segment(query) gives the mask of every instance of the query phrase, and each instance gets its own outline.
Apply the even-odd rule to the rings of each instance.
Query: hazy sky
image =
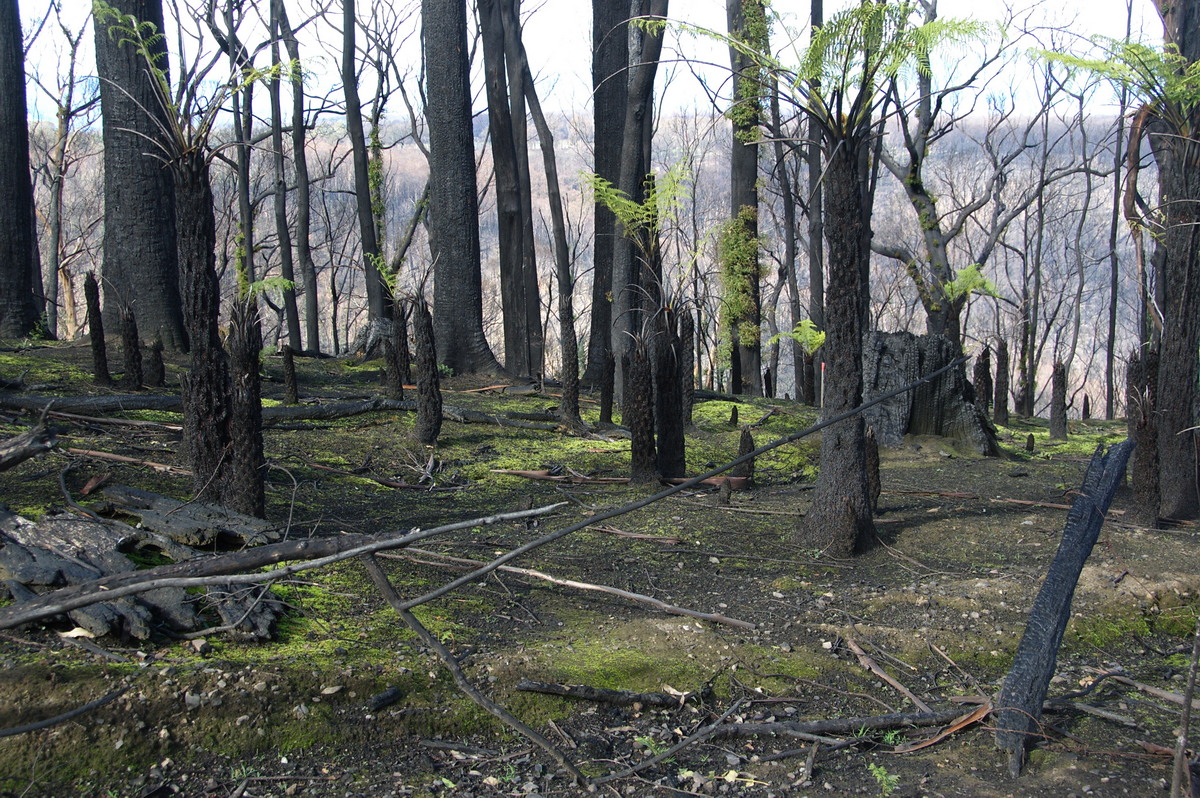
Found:
[[[544,103],[550,107],[582,109],[587,106],[590,93],[591,4],[582,0],[524,0],[523,9],[526,20],[525,40],[534,72],[544,81],[541,90]],[[1121,38],[1125,33],[1126,0],[1045,0],[1027,5],[1019,15],[1029,26],[1060,27],[1059,46],[1067,46],[1069,37],[1084,39],[1096,33]],[[706,102],[705,94],[681,58],[727,65],[728,53],[716,43],[702,38],[670,36],[663,57],[669,62],[662,74],[675,73],[668,92],[668,105],[679,106]],[[671,16],[718,31],[725,27],[725,0],[672,0]],[[28,54],[28,66],[50,84],[63,49],[62,36],[51,21]],[[1004,3],[997,0],[942,0],[938,7],[940,16],[998,20],[1004,15]],[[1151,42],[1161,41],[1161,27],[1149,0],[1134,0],[1134,37]],[[802,31],[810,10],[806,0],[774,0],[772,7],[789,26]],[[316,61],[330,86],[338,83],[336,54],[338,31],[328,28],[324,35],[330,54]],[[27,36],[32,29],[32,21],[45,8],[46,0],[20,0]],[[91,33],[85,36],[80,73],[94,74]],[[65,0],[69,20],[77,26],[87,0]],[[718,89],[727,76],[718,67],[706,70],[698,68],[713,87]],[[39,90],[30,88],[29,104],[43,113],[48,109]],[[845,3],[826,0],[826,15],[831,15]],[[413,0],[377,0],[403,7]],[[302,55],[311,59],[317,49],[310,45]],[[291,1],[289,7],[298,9],[309,4]],[[331,21],[340,26],[340,13]],[[366,4],[360,0],[360,15]]]

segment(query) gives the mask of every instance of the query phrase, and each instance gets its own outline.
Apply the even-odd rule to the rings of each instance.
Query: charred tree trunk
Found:
[[[607,348],[602,352],[605,363],[601,372],[599,422],[604,423],[612,423],[612,414],[614,402],[614,379],[615,371],[614,356],[612,350]]]
[[[638,338],[623,355],[624,395],[625,399],[622,403],[623,423],[629,428],[631,435],[631,482],[635,484],[651,483],[658,480],[655,438],[653,381],[653,371],[645,340]]]
[[[390,333],[384,341],[386,396],[391,399],[403,399],[404,389],[404,376],[408,365],[403,361],[407,360],[406,326],[403,322],[403,313],[398,303],[394,303],[390,308],[392,317],[389,327]]]
[[[183,379],[183,443],[193,474],[193,488],[198,499],[223,502],[231,435],[230,381],[228,360],[220,339],[218,323],[220,293],[215,266],[215,222],[208,164],[205,153],[199,150],[190,150],[173,163],[179,230],[178,244],[179,284],[187,335],[190,343],[190,367]]]
[[[676,320],[673,310],[662,311],[656,322],[654,375],[655,379],[655,425],[657,436],[657,461],[659,474],[665,479],[681,477],[686,473],[684,427],[683,422],[681,368],[682,362]]]
[[[743,427],[740,434],[737,456],[739,458],[752,452],[756,447],[753,436],[748,427]],[[752,458],[730,469],[729,476],[734,477],[741,477],[751,481],[753,480],[755,468],[755,460]]]
[[[285,390],[285,404],[292,405],[298,404],[298,387],[294,355],[292,348],[285,344],[282,348],[283,375]]]
[[[143,383],[142,354],[137,322],[131,307],[124,307],[121,312],[122,349],[123,361],[123,376],[120,384],[122,388],[135,391],[141,390]]]
[[[103,319],[101,309],[99,288],[94,272],[89,272],[85,280],[84,289],[87,312],[87,317],[93,364],[94,382],[99,385],[108,386],[113,383],[108,366]]]
[[[442,401],[432,317],[424,300],[414,300],[412,316],[414,331],[418,401],[418,408],[413,434],[416,440],[425,445],[434,445],[439,435],[442,421]]]
[[[1007,425],[1009,421],[1009,407],[1008,403],[1009,383],[1009,371],[1010,367],[1008,346],[1006,339],[1000,338],[997,342],[996,367],[993,408],[993,419],[995,423]]]
[[[260,364],[262,337],[257,303],[251,297],[236,302],[231,316],[229,341],[231,357],[231,456],[229,478],[223,503],[236,512],[259,518],[265,517],[265,501],[264,484],[266,464],[263,445]]]
[[[1128,431],[1136,445],[1130,463],[1131,478],[1134,497],[1133,512],[1135,522],[1152,524],[1157,520],[1158,510],[1159,482],[1158,433],[1155,409],[1158,391],[1159,355],[1153,347],[1144,349],[1140,355],[1136,349],[1131,355],[1127,367],[1126,400]]]
[[[681,416],[684,430],[693,426],[693,413],[695,394],[695,379],[694,375],[695,353],[695,323],[694,318],[690,310],[685,310],[680,316],[679,322],[680,326],[679,336],[680,346],[680,378],[682,389],[682,407]]]
[[[160,338],[156,337],[151,344],[149,357],[144,376],[145,385],[154,388],[160,388],[165,386],[164,346]]]
[[[991,355],[990,348],[986,345],[976,360],[973,373],[976,405],[982,415],[987,416],[988,410],[992,403],[994,386],[991,371]]]
[[[1062,362],[1056,360],[1053,366],[1051,387],[1052,393],[1050,413],[1049,436],[1051,440],[1066,440],[1068,436],[1066,412],[1066,402],[1067,380],[1066,367]]]

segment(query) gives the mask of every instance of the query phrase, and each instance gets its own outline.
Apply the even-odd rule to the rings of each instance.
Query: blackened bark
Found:
[[[390,333],[384,341],[386,395],[392,399],[403,399],[405,373],[408,369],[408,364],[404,362],[408,354],[407,337],[407,326],[404,322],[403,312],[398,304],[393,304],[391,311],[392,318],[389,327]]]
[[[1159,469],[1157,414],[1155,410],[1158,392],[1159,356],[1155,348],[1147,348],[1140,353],[1136,350],[1131,353],[1127,368],[1126,397],[1126,420],[1130,436],[1136,445],[1131,458],[1130,467],[1133,495],[1132,522],[1153,524],[1158,518]]]
[[[293,349],[285,344],[281,349],[283,368],[283,375],[285,390],[284,404],[293,405],[298,404],[298,387]]]
[[[993,419],[996,424],[1009,424],[1009,407],[1008,403],[1009,383],[1009,372],[1010,366],[1008,345],[1005,339],[1001,338],[997,340],[996,361],[996,372],[994,390],[993,413]]]
[[[220,293],[215,266],[215,222],[208,161],[202,149],[190,149],[172,163],[179,224],[178,250],[179,282],[190,347],[190,367],[183,379],[183,445],[193,472],[193,489],[197,498],[223,503],[231,436],[230,380],[228,358],[222,346],[218,326]]]
[[[624,394],[625,400],[622,404],[622,421],[631,432],[631,483],[644,484],[657,481],[659,476],[656,469],[657,459],[655,441],[653,371],[648,348],[643,339],[637,339],[623,356]]]
[[[690,310],[684,310],[680,315],[679,321],[680,361],[680,378],[682,389],[682,408],[681,415],[683,427],[687,429],[693,426],[693,413],[695,394],[695,379],[694,375],[695,353],[695,325],[694,318]]]
[[[1049,439],[1054,440],[1066,440],[1068,436],[1066,409],[1067,373],[1065,365],[1060,361],[1056,360],[1053,366],[1051,386],[1052,390],[1049,427]]]
[[[976,406],[982,414],[986,416],[992,403],[994,387],[991,371],[991,348],[985,345],[981,353],[977,356],[973,372]]]
[[[611,349],[604,349],[604,366],[600,374],[600,401],[599,422],[604,423],[612,423],[612,414],[614,402],[614,383],[615,371],[614,356]]]
[[[123,361],[123,374],[120,386],[125,389],[134,391],[141,390],[143,383],[143,375],[141,345],[136,317],[130,307],[122,308],[121,317],[122,347]]]
[[[432,317],[424,300],[417,299],[414,303],[412,315],[415,350],[418,406],[413,435],[418,442],[427,445],[434,445],[440,432],[442,420],[442,402],[438,364]]]
[[[113,384],[108,365],[103,318],[101,311],[99,287],[94,272],[89,272],[85,278],[84,291],[87,310],[87,318],[93,365],[94,382],[99,385],[106,386]]]
[[[864,262],[869,256],[869,207],[863,194],[865,186],[860,174],[859,148],[844,139],[825,146],[829,155],[824,182],[824,194],[829,264],[825,306],[826,339],[824,348],[827,362],[824,387],[824,416],[831,417],[851,410],[861,404],[863,383],[862,326],[867,289],[862,280]],[[871,542],[875,534],[870,507],[866,469],[865,426],[861,413],[823,430],[819,471],[812,505],[803,522],[804,542],[834,557],[848,557]]]
[[[0,105],[0,206],[5,214],[0,229],[0,337],[25,337],[35,330],[39,315],[38,298],[41,294],[40,279],[35,292],[34,273],[35,254],[33,193],[30,172],[28,126],[24,72],[24,53],[17,0],[0,0],[0,96],[4,97]]]
[[[144,375],[144,383],[149,387],[156,388],[165,387],[165,368],[163,356],[164,348],[161,339],[155,338],[151,344]]]
[[[868,496],[872,513],[878,511],[878,503],[881,492],[880,459],[879,446],[873,427],[867,426],[865,439],[866,447],[866,459],[868,490]]]
[[[243,299],[236,302],[231,313],[229,338],[231,383],[231,453],[230,466],[223,504],[234,511],[259,518],[265,517],[265,500],[264,485],[266,464],[263,445],[260,364],[262,341],[261,328],[257,302],[252,299]]]
[[[756,447],[753,436],[748,427],[743,427],[740,434],[737,456],[739,458],[752,452]],[[742,477],[753,481],[755,469],[755,462],[752,458],[730,469],[729,476],[734,477]]]
[[[430,173],[429,236],[434,268],[434,293],[433,322],[439,356],[455,374],[502,371],[484,336],[482,316],[482,294],[474,145],[469,77],[465,0],[422,0],[423,41],[428,85],[425,110],[428,124]]]
[[[295,349],[302,348],[299,313],[295,285],[295,272],[291,232],[288,224],[287,201],[288,190],[285,169],[283,135],[284,127],[280,88],[282,80],[278,78],[267,81],[271,118],[271,144],[273,175],[275,187],[273,201],[274,220],[279,252],[281,276],[292,285],[283,289],[283,305],[286,324],[288,346]],[[270,48],[272,68],[279,69],[282,64],[280,49],[280,18],[283,0],[271,0],[269,19],[271,42]],[[293,86],[294,90],[303,90],[301,84]]]
[[[105,283],[106,308],[111,326],[119,320],[119,305],[137,300],[134,310],[145,335],[161,337],[166,347],[185,352],[188,346],[180,296],[175,201],[171,172],[152,154],[169,122],[142,55],[118,34],[109,35],[109,24],[98,18],[95,25],[96,56],[103,124],[105,228],[102,272]],[[109,5],[163,31],[162,0],[114,0]],[[164,71],[168,68],[165,38],[151,43],[156,64]]]
[[[683,423],[681,369],[682,363],[676,319],[673,310],[663,310],[656,320],[657,330],[654,339],[655,425],[657,440],[657,462],[659,474],[665,479],[681,477],[686,473],[684,427]]]
[[[804,352],[803,357],[803,403],[811,407],[817,406],[818,399],[817,395],[818,375],[819,371],[817,353]]]
[[[594,127],[594,172],[615,186],[619,176],[627,85],[625,71],[628,64],[627,32],[626,25],[632,15],[630,0],[592,0],[592,28],[593,36],[592,69]],[[606,354],[610,352],[611,315],[612,262],[617,220],[603,203],[597,201],[594,205],[594,226],[592,307],[586,368],[582,378],[585,384],[597,386],[605,380]]]

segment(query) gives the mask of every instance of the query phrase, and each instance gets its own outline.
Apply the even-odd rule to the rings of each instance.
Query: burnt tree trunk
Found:
[[[283,376],[285,389],[284,404],[293,405],[298,404],[298,387],[295,363],[294,353],[291,347],[286,344],[282,347]]]
[[[976,405],[982,415],[986,416],[993,399],[993,382],[991,372],[991,356],[990,347],[986,346],[976,359],[973,373]]]
[[[1010,753],[1009,776],[1019,777],[1023,764],[1026,746],[1039,734],[1041,710],[1056,663],[1057,653],[1070,616],[1073,594],[1085,562],[1095,544],[1113,495],[1122,480],[1133,441],[1125,441],[1115,445],[1103,457],[1098,449],[1090,464],[1082,486],[1069,512],[1058,550],[1032,608],[1016,654],[997,701],[996,724],[996,744]]]
[[[604,364],[600,376],[600,400],[599,423],[612,423],[612,413],[614,401],[614,378],[615,372],[614,355],[610,348],[603,351]]]
[[[236,302],[231,316],[229,342],[231,359],[231,456],[229,477],[224,504],[236,512],[259,518],[265,517],[264,481],[266,464],[264,456],[261,403],[260,356],[262,337],[257,303],[249,298]]]
[[[674,311],[666,310],[659,314],[656,324],[659,328],[655,337],[655,425],[657,436],[657,463],[660,477],[668,479],[684,476],[686,470],[685,455],[685,441],[682,408],[681,355]]]
[[[143,382],[142,355],[138,327],[135,315],[130,307],[124,307],[120,313],[122,338],[123,374],[120,384],[122,388],[135,391],[141,390]]]
[[[101,311],[99,288],[94,272],[89,272],[85,279],[84,288],[89,334],[93,363],[94,383],[107,387],[113,383],[108,366],[103,318]]]
[[[964,366],[952,369],[937,379],[868,409],[864,414],[867,423],[874,427],[880,446],[898,447],[906,434],[941,436],[952,439],[956,445],[985,456],[997,456],[999,451],[994,428],[974,403],[970,386],[966,379]],[[927,335],[917,336],[907,332],[891,333],[871,331],[864,342],[864,399],[868,400],[912,382],[947,365],[959,355],[956,347],[944,337]]]
[[[1066,440],[1068,436],[1066,410],[1067,375],[1065,365],[1060,361],[1056,360],[1053,366],[1052,377],[1052,394],[1050,411],[1049,438],[1053,440]]]
[[[997,424],[1007,425],[1009,421],[1009,407],[1008,403],[1009,383],[1009,352],[1007,343],[1005,339],[1001,338],[997,340],[996,361],[996,372],[994,388],[993,411],[993,421]]]
[[[695,323],[694,318],[690,310],[685,310],[680,316],[679,322],[680,326],[679,336],[680,346],[680,377],[682,389],[682,410],[681,414],[683,427],[687,429],[693,426],[693,412],[695,397]]]
[[[384,340],[385,374],[385,391],[388,398],[398,400],[403,399],[404,391],[404,374],[406,370],[406,365],[403,361],[407,353],[407,343],[402,341],[406,335],[402,322],[402,312],[397,302],[391,305],[390,333]]]
[[[654,414],[653,373],[649,354],[645,341],[639,338],[622,354],[624,379],[623,424],[629,428],[631,435],[631,483],[643,484],[657,481]]]
[[[161,339],[156,337],[151,344],[149,356],[145,371],[144,380],[146,385],[153,388],[160,388],[165,386],[164,346]]]
[[[442,421],[442,400],[434,335],[433,320],[428,307],[422,299],[414,300],[412,317],[413,321],[418,399],[418,408],[413,434],[417,441],[426,445],[436,444]]]
[[[1156,348],[1147,348],[1141,354],[1136,350],[1131,354],[1127,368],[1126,399],[1127,428],[1136,445],[1130,464],[1132,488],[1134,496],[1132,522],[1152,524],[1156,521],[1158,512],[1159,482],[1158,434],[1155,410],[1158,390],[1159,357]]]

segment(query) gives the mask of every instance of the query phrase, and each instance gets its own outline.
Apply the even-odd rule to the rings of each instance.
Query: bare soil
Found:
[[[498,574],[423,607],[419,617],[458,657],[468,675],[500,704],[542,732],[592,779],[624,770],[684,739],[737,706],[726,722],[859,718],[915,710],[909,698],[859,663],[852,641],[897,682],[935,709],[972,708],[997,692],[1060,536],[1068,504],[1096,444],[1123,438],[1120,423],[1073,422],[1070,442],[1051,445],[1043,422],[1033,420],[1003,429],[1005,458],[980,459],[949,450],[937,439],[912,440],[883,454],[879,544],[853,561],[833,561],[808,547],[798,528],[812,488],[815,441],[792,443],[759,460],[754,486],[722,505],[711,489],[687,491],[540,549],[517,564],[565,578],[649,595],[670,604],[754,623],[752,630],[657,611],[615,595],[552,585],[524,575]],[[216,635],[197,641],[69,638],[70,623],[0,633],[0,730],[47,718],[129,685],[129,691],[106,706],[41,731],[0,738],[0,796],[472,796],[581,794],[548,757],[463,698],[442,665],[387,608],[358,563],[349,561],[275,588],[292,609],[272,644],[247,644]],[[1166,793],[1179,706],[1108,678],[1091,692],[1045,714],[1045,735],[1020,779],[1012,781],[985,719],[910,754],[895,747],[933,737],[935,728],[830,735],[809,763],[812,741],[780,736],[709,738],[635,774],[598,786],[599,795],[895,796],[1146,796]],[[433,540],[425,548],[483,560],[594,513],[649,495],[647,490],[612,484],[565,485],[497,475],[492,468],[564,468],[598,476],[621,476],[629,461],[627,440],[566,438],[562,433],[447,422],[436,450],[413,444],[405,414],[375,414],[268,431],[269,515],[296,536],[405,530],[566,500],[566,506],[538,521],[476,528]],[[1050,698],[1085,689],[1098,674],[1118,670],[1137,683],[1182,693],[1200,585],[1196,527],[1161,530],[1132,526],[1111,515],[1079,583]],[[186,499],[186,481],[145,468],[69,456],[59,451],[0,475],[0,501],[29,516],[65,506],[56,480],[63,467],[74,498],[89,478],[108,472],[114,481]],[[58,346],[0,353],[0,376],[39,385],[38,393],[86,393],[86,348]],[[178,464],[173,435],[80,423],[63,426],[63,444]],[[699,694],[678,708],[624,707],[518,692],[522,677],[605,688]],[[304,361],[301,394],[333,398],[379,394],[379,363]],[[732,458],[739,431],[728,424],[731,402],[701,404],[689,443],[689,474]],[[496,414],[544,412],[556,401],[548,395],[467,392],[485,383],[450,379],[445,402]],[[768,417],[754,432],[759,444],[807,426],[815,414],[789,401],[757,400],[737,403],[742,424]],[[419,558],[386,560],[388,571],[405,598],[418,595],[460,574]],[[15,434],[30,420],[0,409],[0,438]],[[372,710],[371,699],[394,686],[401,700]],[[387,488],[371,478],[417,483],[428,474],[420,489]],[[283,386],[271,382],[263,394],[278,399]]]

